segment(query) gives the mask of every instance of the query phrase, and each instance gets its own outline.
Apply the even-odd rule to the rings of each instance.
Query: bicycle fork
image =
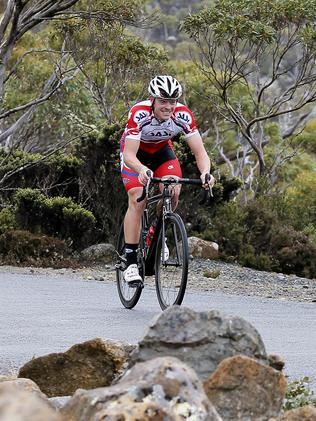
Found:
[[[176,228],[174,224],[172,224],[172,236],[173,236],[176,255],[176,261],[170,261],[169,258],[165,259],[166,235],[166,225],[165,221],[168,215],[169,214],[173,213],[172,208],[172,193],[168,188],[166,193],[165,191],[165,198],[162,209],[162,247],[161,252],[162,264],[166,265],[168,260],[168,266],[175,266],[177,267],[182,266],[180,262],[180,257],[178,241],[177,235]]]

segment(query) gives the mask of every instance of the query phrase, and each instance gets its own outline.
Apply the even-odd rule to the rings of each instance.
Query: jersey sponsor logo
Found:
[[[138,123],[150,114],[146,111],[142,110],[139,111],[137,111],[134,116],[134,120],[137,124]]]
[[[189,125],[190,123],[191,125],[192,120],[191,116],[188,112],[184,111],[178,112],[176,114],[177,119],[178,119],[184,122]]]
[[[163,130],[154,130],[156,131],[152,131],[147,134],[148,135],[154,137],[171,137],[172,135],[173,134],[169,132],[171,131]]]

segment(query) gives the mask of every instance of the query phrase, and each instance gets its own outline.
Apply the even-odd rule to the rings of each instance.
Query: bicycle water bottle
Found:
[[[155,232],[156,227],[153,225],[151,225],[148,231],[148,233],[146,239],[146,243],[149,247],[150,246]]]

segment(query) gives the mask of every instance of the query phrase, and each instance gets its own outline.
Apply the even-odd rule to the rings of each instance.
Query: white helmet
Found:
[[[148,89],[150,95],[155,98],[172,98],[177,99],[181,96],[182,92],[182,88],[180,84],[174,77],[165,75],[163,76],[157,76],[150,81]]]

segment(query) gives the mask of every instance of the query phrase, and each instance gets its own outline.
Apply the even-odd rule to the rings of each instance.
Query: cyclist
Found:
[[[172,145],[172,138],[182,133],[196,159],[204,189],[214,186],[215,179],[210,173],[210,160],[204,147],[201,136],[196,126],[194,117],[190,109],[177,101],[182,93],[182,88],[179,82],[172,76],[163,75],[154,77],[150,82],[148,88],[150,99],[138,103],[131,108],[125,130],[121,139],[121,174],[123,183],[128,194],[128,208],[124,220],[125,250],[127,262],[127,267],[123,274],[125,281],[131,284],[142,280],[138,270],[137,261],[137,251],[141,228],[141,219],[145,204],[145,200],[139,203],[135,200],[141,196],[143,187],[149,179],[148,170],[157,177],[170,176],[182,177],[182,171]],[[180,185],[176,185],[174,190],[172,200],[173,209],[177,206],[180,190]]]

